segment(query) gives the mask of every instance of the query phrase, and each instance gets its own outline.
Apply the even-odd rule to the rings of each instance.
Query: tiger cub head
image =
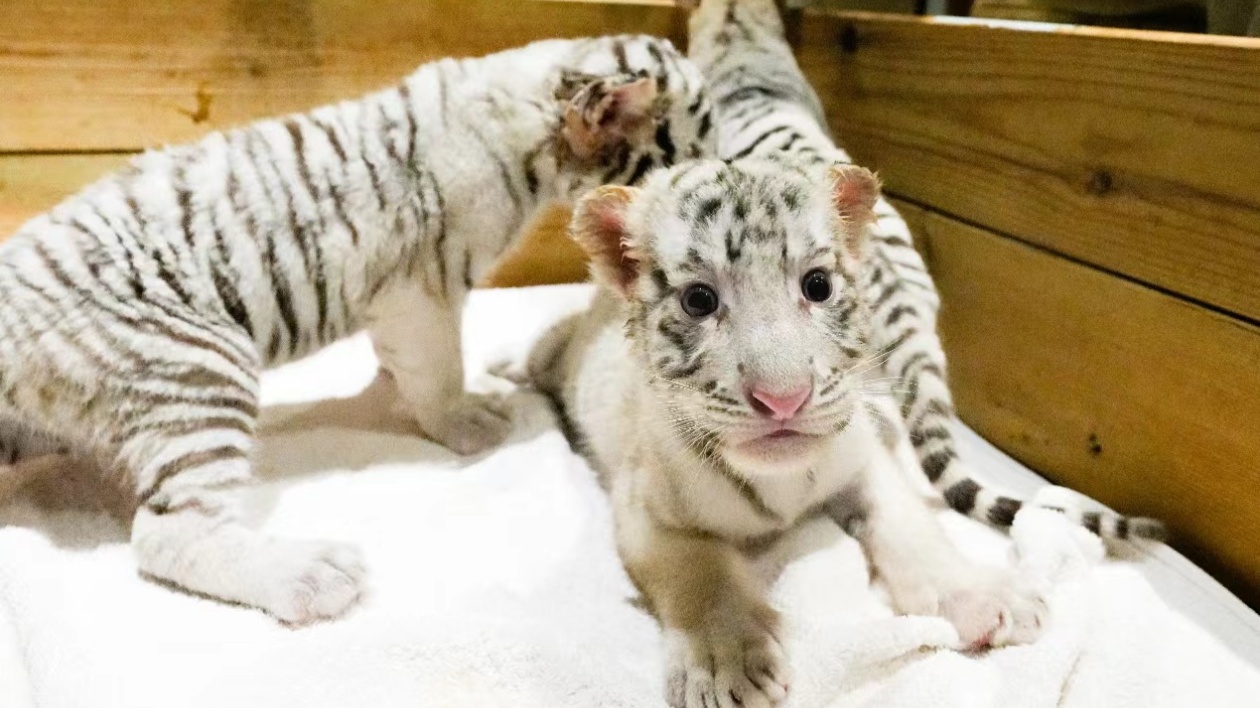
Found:
[[[602,187],[577,202],[570,233],[590,255],[594,277],[626,302],[626,329],[651,405],[658,405],[681,439],[704,457],[718,456],[748,474],[770,474],[809,466],[849,421],[871,360],[867,345],[870,315],[859,288],[859,271],[868,251],[867,234],[880,188],[876,177],[864,168],[843,163],[811,170],[786,167],[778,162],[750,159],[731,162],[699,161],[651,174],[641,187]]]
[[[602,184],[636,184],[654,169],[716,154],[716,133],[713,129],[712,106],[700,71],[667,40],[649,37],[614,37],[615,52],[591,54],[583,66],[562,71],[554,92],[558,110],[557,137],[560,197],[571,200]]]

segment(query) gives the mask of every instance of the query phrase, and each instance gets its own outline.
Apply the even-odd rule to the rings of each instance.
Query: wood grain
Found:
[[[822,96],[834,128],[859,161],[877,168],[891,192],[1002,233],[1250,319],[1260,318],[1260,40],[1043,25],[1032,29],[991,21],[945,21],[853,14],[835,18],[806,17],[800,61]]]
[[[100,176],[121,166],[129,158],[129,154],[100,154],[96,155],[0,155],[0,240],[8,238],[19,226],[30,218],[50,208],[58,202]]]
[[[639,32],[682,38],[683,14],[669,7],[624,4],[485,0],[224,0],[141,2],[129,0],[4,0],[0,10],[0,152],[87,150],[134,150],[165,143],[190,141],[208,131],[352,97],[394,82],[426,61],[445,56],[469,56],[500,50],[544,38]]]
[[[1170,523],[1175,545],[1256,608],[1260,602],[1260,468],[1260,396],[1260,329],[1186,302],[935,213],[906,211],[927,254],[944,302],[940,325],[950,365],[951,383],[961,417],[989,440],[1053,481],[1080,490],[1124,512],[1158,517]]]

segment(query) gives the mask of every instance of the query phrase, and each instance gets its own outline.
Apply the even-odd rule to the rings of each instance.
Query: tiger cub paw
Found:
[[[427,437],[461,455],[473,455],[495,447],[502,443],[511,431],[512,425],[510,411],[501,396],[466,393],[458,398],[445,404],[444,411],[428,411],[419,426]]]
[[[296,627],[341,616],[358,601],[362,593],[365,571],[362,557],[356,548],[344,544],[319,541],[275,540],[272,547],[274,556],[267,566],[268,575],[264,580],[264,598],[260,605],[270,614],[285,624]]]
[[[972,567],[943,577],[922,582],[909,591],[900,593],[903,599],[896,604],[907,614],[937,615],[949,621],[959,634],[959,649],[971,651],[985,648],[1031,643],[1039,637],[1049,614],[1048,606],[1039,592],[1012,572],[980,567]]]
[[[666,698],[671,708],[771,708],[778,705],[787,697],[790,677],[786,656],[778,639],[771,632],[759,627],[751,626],[735,632],[719,631],[701,631],[690,635],[674,631],[667,636],[668,653]]]
[[[959,632],[961,646],[969,650],[1031,643],[1040,636],[1048,616],[1048,607],[1044,599],[1038,592],[1019,581],[1015,575],[1000,573],[953,590],[942,598],[940,614],[951,622]]]

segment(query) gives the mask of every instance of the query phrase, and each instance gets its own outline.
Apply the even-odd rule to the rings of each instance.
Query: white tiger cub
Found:
[[[260,369],[302,355],[360,329],[369,329],[382,365],[421,433],[463,454],[481,450],[503,439],[510,423],[493,402],[464,392],[459,337],[461,305],[467,292],[546,201],[571,199],[600,184],[634,182],[655,167],[711,151],[709,128],[698,117],[709,109],[698,72],[666,41],[640,35],[546,42],[483,57],[426,64],[393,88],[352,101],[212,135],[194,144],[148,153],[28,223],[0,249],[0,415],[8,422],[8,445],[27,445],[25,467],[6,471],[7,487],[48,469],[33,454],[65,450],[115,475],[138,496],[132,536],[140,572],[209,596],[257,607],[290,624],[338,615],[358,598],[363,570],[357,551],[341,544],[268,538],[238,521],[238,490],[248,482],[258,400]]]
[[[957,421],[946,377],[946,358],[935,328],[939,297],[904,221],[886,199],[876,203],[870,257],[860,275],[872,309],[871,343],[900,408],[898,416],[904,421],[926,477],[956,511],[1000,527],[1009,527],[1024,501],[1001,494],[979,483],[959,458],[952,428]],[[736,159],[751,156],[782,161],[784,171],[850,160],[829,137],[822,105],[796,63],[774,0],[680,0],[680,4],[696,10],[689,19],[689,55],[704,73],[713,102],[720,159]],[[1104,538],[1163,539],[1166,530],[1158,520],[1076,509],[1061,510]]]
[[[828,514],[856,537],[901,612],[940,615],[953,622],[965,647],[1028,642],[1038,635],[1047,606],[1007,570],[975,565],[949,543],[925,500],[910,484],[910,472],[899,468],[890,444],[905,436],[894,407],[884,414],[865,377],[875,368],[868,351],[872,309],[859,278],[872,246],[868,232],[879,190],[872,173],[849,164],[785,172],[781,163],[748,159],[729,162],[697,161],[652,174],[640,188],[604,187],[578,202],[571,233],[592,257],[592,270],[602,287],[592,308],[557,326],[532,353],[528,369],[536,386],[558,398],[577,441],[600,471],[613,500],[618,548],[628,573],[664,629],[668,646],[667,697],[671,705],[691,708],[771,706],[786,697],[790,681],[776,614],[765,598],[772,579],[758,572],[758,563],[805,520]]]

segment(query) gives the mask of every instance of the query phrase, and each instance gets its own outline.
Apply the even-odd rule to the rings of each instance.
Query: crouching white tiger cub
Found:
[[[776,613],[765,599],[771,578],[760,570],[802,522],[826,513],[857,538],[900,611],[944,616],[954,624],[965,647],[1019,643],[1036,638],[1046,609],[1040,597],[1005,570],[966,561],[945,537],[926,501],[891,451],[907,437],[893,406],[884,412],[866,377],[879,367],[867,348],[873,321],[860,273],[872,250],[868,232],[879,188],[871,172],[849,165],[785,171],[779,162],[752,160],[694,162],[653,174],[641,188],[605,187],[578,203],[571,232],[591,256],[593,273],[603,286],[592,308],[557,326],[530,355],[529,375],[539,388],[558,397],[575,437],[611,489],[619,552],[646,605],[663,625],[670,654],[666,688],[671,706],[768,706],[785,698],[790,680]]]
[[[464,296],[544,202],[574,197],[602,183],[632,183],[657,165],[709,152],[709,106],[696,70],[665,40],[625,37],[541,42],[483,58],[426,64],[396,87],[356,100],[209,136],[197,143],[148,153],[27,224],[0,251],[0,413],[8,423],[11,445],[32,441],[33,453],[65,449],[115,475],[138,494],[132,536],[141,572],[201,593],[263,609],[285,622],[299,623],[338,614],[356,600],[363,570],[356,550],[333,543],[288,541],[264,536],[238,522],[236,490],[249,480],[261,368],[303,355],[361,328],[369,329],[384,369],[422,434],[466,454],[500,442],[510,424],[492,402],[464,392],[458,323]]]

